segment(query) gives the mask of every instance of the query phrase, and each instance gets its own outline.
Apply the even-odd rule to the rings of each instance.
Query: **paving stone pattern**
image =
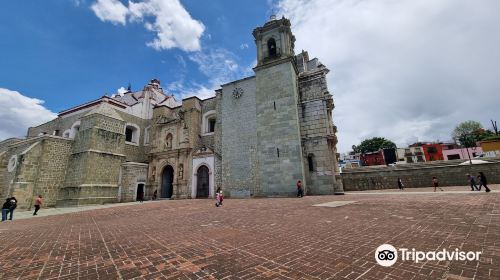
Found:
[[[297,198],[253,199],[226,199],[223,207],[215,208],[212,200],[178,200],[122,206],[61,215],[24,219],[0,224],[0,279],[246,279],[500,279],[500,192],[488,193],[430,193],[425,194],[389,193],[385,195],[349,194],[342,196],[324,196]],[[417,263],[399,261],[392,267],[381,267],[374,260],[374,250],[383,243],[425,251],[442,249],[483,250],[480,261],[425,262]],[[314,207],[313,205],[333,201],[356,201],[347,205],[336,207]]]

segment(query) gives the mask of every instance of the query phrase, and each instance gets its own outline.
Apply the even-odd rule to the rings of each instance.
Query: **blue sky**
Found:
[[[175,48],[159,50],[146,46],[146,42],[155,38],[155,33],[146,30],[140,22],[128,23],[124,26],[101,21],[89,7],[96,1],[70,1],[52,0],[32,1],[3,1],[0,10],[0,38],[8,39],[0,41],[0,87],[16,90],[24,95],[37,98],[45,101],[44,106],[54,113],[96,98],[106,93],[115,93],[118,88],[125,87],[130,83],[133,89],[141,89],[151,78],[160,78],[163,87],[182,79],[186,87],[197,85],[210,86],[208,77],[199,70],[199,65],[188,57],[198,52],[188,52]],[[201,39],[201,52],[209,52],[214,49],[222,49],[233,54],[230,58],[243,67],[250,66],[255,56],[255,48],[251,32],[254,27],[263,23],[268,15],[269,6],[266,1],[210,1],[210,5],[200,5],[201,1],[181,1],[193,19],[200,21],[206,27]],[[234,73],[235,76],[246,73]]]
[[[135,90],[141,89],[151,78],[159,78],[164,89],[180,98],[195,95],[208,98],[220,84],[253,74],[252,67],[255,62],[255,48],[251,30],[265,23],[272,13],[289,18],[296,38],[295,51],[307,50],[311,58],[316,57],[331,70],[326,78],[335,103],[333,119],[338,128],[339,151],[345,152],[363,140],[375,136],[388,138],[401,147],[417,141],[450,141],[453,128],[462,121],[473,120],[481,122],[485,128],[491,128],[490,119],[499,120],[500,93],[500,56],[497,52],[500,48],[500,0],[471,1],[467,0],[372,0],[368,1],[324,0],[243,0],[239,1],[151,0],[2,0],[0,4],[0,139],[25,135],[27,128],[53,119],[58,111],[116,92],[130,83]]]

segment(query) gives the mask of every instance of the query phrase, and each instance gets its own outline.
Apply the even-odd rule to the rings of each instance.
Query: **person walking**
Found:
[[[35,201],[34,208],[35,206],[35,212],[34,210],[33,216],[37,215],[37,213],[40,209],[43,203],[42,196],[43,195],[38,195],[38,196]]]
[[[7,198],[4,203],[2,207],[2,222],[7,220],[7,216],[10,210],[11,203],[10,202],[10,198]]]
[[[479,180],[480,185],[478,190],[480,191],[481,190],[481,186],[484,186],[486,192],[490,192],[491,191],[487,186],[487,181],[486,177],[483,172],[479,172],[478,178]]]
[[[220,187],[218,187],[216,193],[216,201],[215,206],[217,207],[222,206],[223,199],[223,195]]]
[[[404,190],[404,185],[401,178],[399,176],[397,180],[398,187],[400,190]]]
[[[152,200],[156,200],[157,198],[157,190],[155,190],[153,195]]]
[[[440,187],[439,186],[439,182],[437,178],[435,177],[433,177],[432,181],[433,183],[434,191],[435,193],[437,188],[438,188],[442,191],[444,190]]]
[[[303,191],[302,184],[301,180],[298,180],[296,186],[297,184],[297,197],[303,197]]]
[[[475,191],[476,190],[478,191],[481,190],[477,187],[476,182],[474,176],[470,175],[472,174],[467,174],[468,179],[471,189],[471,191]]]
[[[17,199],[15,197],[11,197],[10,200],[10,206],[9,211],[10,215],[9,216],[9,220],[13,220],[13,215],[14,211],[17,207]]]

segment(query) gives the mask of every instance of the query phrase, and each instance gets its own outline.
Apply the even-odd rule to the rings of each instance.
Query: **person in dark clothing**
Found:
[[[17,204],[17,199],[15,197],[11,197],[10,199],[10,203],[9,214],[10,212],[9,220],[12,220],[13,219],[13,215],[15,208],[16,210]]]
[[[2,222],[6,220],[7,220],[7,216],[10,210],[11,203],[10,202],[10,198],[7,198],[2,207]]]
[[[468,179],[471,189],[471,191],[475,191],[475,190],[479,191],[480,189],[477,187],[476,182],[474,176],[473,176],[469,174],[467,174]]]
[[[442,192],[444,190],[440,187],[439,186],[439,182],[437,178],[435,177],[433,177],[432,181],[434,189],[434,191],[435,193],[438,187]]]
[[[404,185],[401,179],[401,178],[398,177],[397,184],[398,184],[398,188],[401,190],[404,190]]]
[[[303,191],[302,184],[301,180],[298,180],[297,183],[297,197],[303,197],[304,192]]]
[[[155,190],[153,195],[152,200],[156,200],[157,198],[157,190]]]
[[[486,192],[490,192],[491,191],[487,186],[487,180],[483,172],[479,172],[478,178],[480,183],[479,188],[478,190],[480,191],[482,186],[484,186]]]

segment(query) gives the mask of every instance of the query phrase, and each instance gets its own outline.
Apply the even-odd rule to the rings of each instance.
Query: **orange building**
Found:
[[[436,143],[434,144],[423,144],[422,146],[424,154],[426,161],[433,161],[440,160],[444,160],[441,144]]]

